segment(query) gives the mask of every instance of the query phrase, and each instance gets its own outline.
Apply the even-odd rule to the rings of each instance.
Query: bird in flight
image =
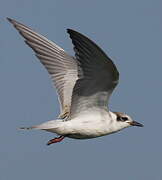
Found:
[[[75,58],[69,55],[60,47],[53,42],[24,25],[12,19],[7,18],[25,39],[26,44],[30,46],[34,50],[35,54],[47,70],[57,91],[60,104],[60,114],[56,120],[52,120],[32,127],[24,127],[20,129],[39,129],[58,134],[58,136],[48,141],[47,145],[48,145],[62,141],[65,137],[77,139],[84,139],[95,138],[117,132],[127,127],[134,126],[144,127],[140,122],[133,121],[131,117],[124,113],[118,112],[111,112],[108,107],[108,102],[111,95],[119,80],[119,73],[114,63],[95,43],[85,36],[78,32],[71,29],[67,29],[67,32],[72,40],[73,46],[74,44]]]

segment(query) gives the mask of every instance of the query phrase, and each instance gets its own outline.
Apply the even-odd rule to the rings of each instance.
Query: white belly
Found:
[[[80,139],[84,139],[93,138],[106,135],[112,133],[112,130],[109,128],[111,124],[112,123],[111,118],[107,112],[105,114],[97,113],[88,115],[88,114],[80,116],[74,119],[68,121],[62,122],[62,125],[54,131],[57,133],[57,134],[66,136],[71,138]]]

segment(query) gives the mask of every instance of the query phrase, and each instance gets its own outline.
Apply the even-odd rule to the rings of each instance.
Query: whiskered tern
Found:
[[[72,40],[73,46],[74,44],[75,58],[69,55],[60,47],[51,41],[24,25],[12,19],[7,18],[25,39],[26,44],[30,46],[34,51],[37,57],[47,70],[51,77],[52,81],[56,88],[58,94],[60,105],[60,116],[55,120],[48,121],[39,125],[20,128],[23,129],[38,129],[50,132],[55,133],[59,136],[47,142],[48,145],[62,141],[66,137],[78,139],[84,139],[95,138],[117,132],[127,127],[134,126],[144,127],[140,122],[133,121],[131,117],[124,113],[118,112],[111,112],[108,108],[108,102],[111,95],[119,80],[119,73],[114,63],[97,45],[84,35],[71,29],[67,29],[67,32]]]

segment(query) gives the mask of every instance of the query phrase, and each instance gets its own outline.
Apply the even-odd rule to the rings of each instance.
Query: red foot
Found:
[[[55,143],[60,142],[66,137],[62,136],[58,136],[60,137],[57,137],[48,141],[47,145],[48,145]]]

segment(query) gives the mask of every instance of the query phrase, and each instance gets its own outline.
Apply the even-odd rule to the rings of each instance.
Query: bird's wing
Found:
[[[61,48],[51,41],[22,24],[12,19],[8,18],[8,19],[14,26],[25,39],[25,41],[35,52],[40,61],[45,67],[50,75],[52,79],[53,83],[56,87],[57,92],[59,96],[60,106],[61,112],[60,117],[64,118],[68,113],[70,108],[71,104],[72,91],[77,79],[78,79],[78,67],[77,62],[74,58],[70,56]]]
[[[108,100],[113,90],[116,86],[118,83],[119,77],[119,73],[116,67],[110,58],[93,42],[89,39],[83,35],[73,30],[69,29],[67,31],[70,35],[70,37],[74,46],[75,55],[77,60],[80,67],[79,74],[79,78],[76,83],[73,90],[72,97],[72,102],[71,106],[70,115],[71,119],[72,119],[80,113],[84,111],[88,111],[92,110],[92,111],[96,108],[106,108],[107,110]]]

